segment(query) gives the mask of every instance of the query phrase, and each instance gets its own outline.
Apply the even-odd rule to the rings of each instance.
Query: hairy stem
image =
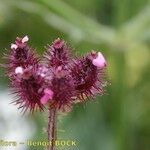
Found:
[[[49,117],[48,122],[48,127],[47,131],[48,135],[48,141],[52,143],[48,146],[47,150],[56,150],[55,146],[55,142],[57,137],[56,134],[57,136],[57,129],[56,131],[57,125],[57,111],[54,107],[54,109],[49,109],[49,114],[48,119]]]

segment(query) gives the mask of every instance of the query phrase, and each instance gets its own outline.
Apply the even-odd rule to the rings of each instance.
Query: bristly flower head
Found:
[[[78,102],[82,102],[98,94],[102,95],[104,92],[104,88],[106,85],[105,75],[105,71],[107,66],[106,61],[102,53],[93,51],[85,56],[80,58],[72,58],[70,52],[71,49],[68,46],[65,41],[58,39],[55,40],[52,44],[47,46],[46,51],[43,58],[37,57],[33,49],[29,47],[27,43],[29,39],[28,36],[21,38],[17,37],[15,43],[11,44],[9,53],[6,58],[7,60],[5,67],[7,71],[7,76],[9,77],[10,81],[11,88],[18,98],[13,102],[18,105],[25,113],[28,109],[32,112],[37,109],[43,110],[46,105],[50,108],[57,108],[55,109],[66,111],[66,108],[71,108],[74,103]]]

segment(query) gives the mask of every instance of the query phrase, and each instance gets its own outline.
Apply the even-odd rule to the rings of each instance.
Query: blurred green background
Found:
[[[58,122],[58,137],[62,139],[68,139],[77,140],[77,146],[63,148],[70,150],[150,150],[150,1],[146,0],[0,0],[0,57],[2,57],[4,50],[9,48],[11,43],[15,40],[16,36],[21,36],[28,35],[30,39],[29,43],[32,47],[36,48],[39,54],[42,54],[44,50],[44,45],[52,42],[55,38],[59,37],[67,41],[72,46],[74,55],[82,55],[94,49],[103,53],[108,61],[108,79],[111,83],[107,89],[107,93],[102,97],[97,95],[97,99],[84,105],[76,105],[70,113],[61,115]],[[33,116],[29,116],[29,120],[34,120],[36,127],[36,131],[31,139],[45,139],[46,135],[41,129],[46,126],[46,113],[44,114],[37,113]],[[1,89],[7,88],[8,80],[4,75],[4,71],[0,69],[0,83]],[[29,149],[34,150],[42,150],[42,148],[27,147]]]

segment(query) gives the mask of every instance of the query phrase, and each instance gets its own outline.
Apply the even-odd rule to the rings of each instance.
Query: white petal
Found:
[[[43,73],[40,74],[41,77],[45,77],[45,74]]]
[[[22,39],[22,43],[24,43],[28,41],[29,40],[28,36],[26,36]]]
[[[19,47],[15,44],[11,44],[11,49],[17,49]]]
[[[15,69],[15,73],[18,74],[23,74],[23,68],[22,67],[18,67]]]

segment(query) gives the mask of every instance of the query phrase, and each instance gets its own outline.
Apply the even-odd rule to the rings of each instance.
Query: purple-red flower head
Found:
[[[7,57],[7,63],[5,66],[8,76],[10,80],[11,87],[16,95],[17,95],[18,99],[14,101],[24,111],[28,110],[33,111],[36,109],[44,110],[45,105],[48,105],[50,109],[55,108],[63,111],[67,107],[71,107],[76,101],[81,102],[85,101],[86,99],[94,96],[97,94],[104,94],[104,86],[106,82],[105,77],[106,64],[107,64],[105,59],[101,52],[97,52],[93,51],[85,56],[80,58],[71,58],[71,50],[65,41],[58,39],[55,40],[52,44],[47,46],[46,51],[43,58],[37,57],[34,50],[28,46],[28,36],[26,36],[22,38],[16,38],[15,43],[11,44],[11,47]]]

